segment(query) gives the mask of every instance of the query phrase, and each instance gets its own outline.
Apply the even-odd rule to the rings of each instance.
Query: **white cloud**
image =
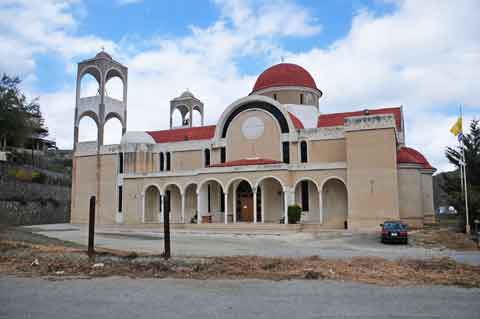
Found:
[[[187,88],[204,101],[207,123],[214,123],[225,108],[234,100],[249,93],[256,76],[245,75],[237,66],[237,59],[249,56],[264,62],[277,63],[279,55],[287,55],[287,61],[300,64],[312,73],[318,85],[325,93],[321,101],[321,111],[325,113],[382,106],[405,105],[407,144],[422,151],[433,164],[442,170],[449,167],[443,155],[445,145],[455,145],[455,138],[447,131],[455,119],[451,107],[462,103],[470,115],[479,113],[480,53],[480,3],[476,1],[397,1],[395,10],[390,14],[379,16],[365,9],[355,13],[349,33],[325,49],[317,47],[307,51],[293,54],[285,51],[281,44],[284,37],[307,37],[325,31],[308,10],[292,1],[237,1],[215,0],[222,15],[209,26],[204,28],[192,26],[190,35],[179,38],[164,38],[162,34],[152,39],[137,41],[121,41],[118,48],[110,41],[93,35],[77,36],[78,16],[72,12],[83,6],[79,1],[50,1],[5,2],[0,5],[0,32],[0,56],[0,69],[22,69],[28,74],[34,74],[37,53],[47,52],[65,58],[72,71],[78,55],[93,54],[103,45],[129,67],[128,129],[133,130],[163,129],[168,127],[169,101]],[[72,139],[74,91],[70,86],[56,93],[40,94],[43,110],[60,146],[70,148]],[[21,25],[27,25],[26,30],[21,30]],[[16,52],[13,60],[11,52]]]
[[[359,12],[353,19],[350,31],[347,35],[326,49],[315,48],[307,52],[288,55],[288,61],[297,63],[307,68],[315,78],[318,85],[325,93],[321,101],[321,110],[327,113],[372,107],[404,105],[407,131],[407,143],[423,152],[434,165],[441,169],[445,169],[449,167],[443,154],[444,147],[455,143],[455,139],[449,132],[449,128],[453,123],[458,105],[463,104],[468,113],[479,113],[480,92],[477,87],[480,82],[480,18],[480,1],[420,1],[406,0],[396,2],[397,6],[394,13],[379,17],[365,9]]]

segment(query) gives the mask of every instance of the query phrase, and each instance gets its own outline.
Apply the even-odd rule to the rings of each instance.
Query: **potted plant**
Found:
[[[302,208],[298,205],[294,204],[296,205],[290,205],[288,208],[288,223],[291,224],[296,224],[300,221],[302,212]]]

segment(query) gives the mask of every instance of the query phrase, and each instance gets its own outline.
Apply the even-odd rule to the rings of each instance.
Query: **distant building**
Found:
[[[301,222],[313,228],[345,228],[360,229],[377,228],[384,220],[400,219],[414,227],[422,227],[425,222],[432,222],[434,217],[432,182],[433,168],[420,152],[405,146],[404,116],[402,107],[387,107],[329,114],[322,113],[319,103],[322,93],[309,73],[299,65],[283,63],[270,67],[259,76],[250,94],[235,101],[225,108],[216,125],[203,126],[204,105],[192,92],[186,91],[170,102],[170,130],[126,132],[127,108],[127,68],[114,60],[104,51],[93,58],[78,64],[71,218],[71,223],[84,223],[88,221],[89,199],[96,196],[97,222],[104,224],[127,224],[162,223],[163,214],[168,212],[173,223],[183,224],[198,223],[287,223],[287,207],[297,203],[303,210]],[[119,118],[123,128],[121,143],[117,145],[103,145],[103,125],[112,117]],[[80,118],[90,116],[98,125],[98,139],[94,142],[78,142],[78,127]],[[111,77],[120,77],[124,84],[123,101],[107,97],[102,87]],[[99,95],[80,98],[80,81],[85,74],[91,74],[100,84]],[[174,128],[172,115],[175,110],[180,111],[183,127]],[[197,111],[201,116],[201,126],[193,126],[193,115]],[[165,109],[145,116],[165,116]]]

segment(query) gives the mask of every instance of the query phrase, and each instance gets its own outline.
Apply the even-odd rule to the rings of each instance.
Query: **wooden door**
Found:
[[[253,222],[253,200],[252,196],[242,196],[240,202],[241,200],[241,221],[246,222]]]

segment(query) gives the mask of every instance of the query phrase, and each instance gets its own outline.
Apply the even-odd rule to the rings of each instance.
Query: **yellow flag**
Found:
[[[456,136],[462,132],[462,117],[459,117],[455,124],[451,127],[450,131],[452,134]]]

